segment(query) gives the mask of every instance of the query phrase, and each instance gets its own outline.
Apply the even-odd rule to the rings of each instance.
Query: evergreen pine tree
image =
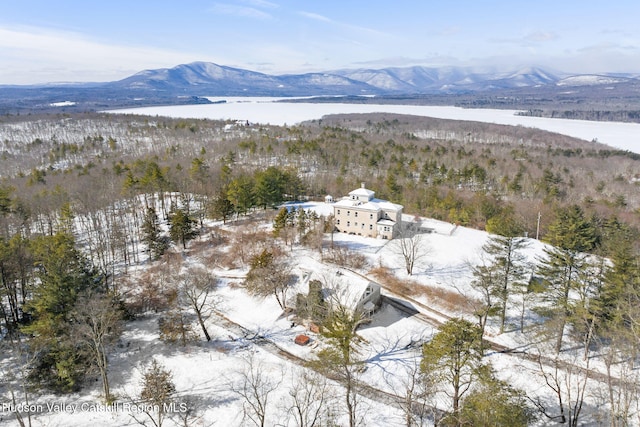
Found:
[[[228,197],[228,193],[227,189],[222,189],[213,199],[213,201],[209,207],[209,215],[215,219],[221,218],[223,221],[223,223],[235,213],[235,207]]]
[[[142,229],[143,236],[142,237],[143,243],[147,245],[148,250],[151,259],[158,259],[163,254],[166,249],[166,243],[160,233],[160,229],[159,220],[155,210],[153,207],[148,207],[143,220]]]
[[[298,231],[301,240],[306,233],[309,226],[309,218],[307,212],[301,206],[298,210],[297,217],[296,219]]]
[[[492,273],[493,283],[494,288],[493,292],[499,301],[500,333],[504,332],[509,297],[513,288],[518,287],[526,286],[526,278],[527,274],[524,254],[521,252],[528,244],[526,239],[513,234],[513,230],[505,235],[493,235],[483,247],[483,251],[491,257],[492,261],[489,267]]]
[[[170,227],[169,232],[172,240],[176,243],[181,243],[184,249],[186,249],[186,242],[194,237],[195,237],[195,227],[196,221],[189,217],[183,209],[179,208],[173,209],[169,219],[170,223]]]
[[[462,400],[467,392],[469,391],[479,375],[483,353],[482,340],[482,333],[479,327],[463,319],[454,318],[448,321],[441,327],[439,332],[427,343],[423,346],[421,368],[422,372],[433,382],[444,384],[452,390],[451,395],[453,425],[457,426],[461,425],[459,416]]]
[[[473,389],[463,401],[458,421],[461,425],[479,427],[526,427],[535,419],[533,409],[528,405],[526,396],[523,392],[513,388],[503,381],[497,379],[492,371],[487,366],[479,371],[478,387]]]
[[[550,226],[545,240],[553,246],[544,250],[545,258],[541,260],[538,272],[543,279],[546,287],[545,297],[550,318],[557,322],[556,352],[560,351],[566,324],[572,314],[572,304],[569,298],[570,291],[578,286],[582,270],[588,265],[587,261],[588,253],[598,245],[598,237],[595,227],[585,216],[581,208],[574,205],[559,211],[556,219]]]
[[[59,233],[52,236],[41,236],[33,240],[31,247],[36,267],[35,271],[40,284],[34,289],[32,298],[25,306],[25,312],[34,320],[24,328],[24,332],[32,335],[31,346],[40,356],[36,367],[32,373],[32,378],[39,383],[49,385],[58,390],[69,391],[76,389],[79,380],[84,376],[88,362],[75,349],[76,344],[69,339],[70,314],[80,293],[99,287],[101,282],[87,261],[76,248],[74,238],[67,234]]]
[[[275,237],[280,237],[283,235],[283,231],[287,225],[287,221],[288,211],[286,207],[282,207],[278,212],[273,221],[273,233]]]

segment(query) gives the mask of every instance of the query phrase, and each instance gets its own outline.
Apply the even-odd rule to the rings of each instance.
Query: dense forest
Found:
[[[559,205],[579,204],[589,212],[602,217],[618,216],[631,225],[636,225],[639,205],[636,182],[640,177],[637,154],[529,128],[390,115],[334,117],[290,128],[232,125],[230,130],[223,122],[90,114],[77,116],[5,117],[0,128],[0,161],[3,184],[26,203],[52,203],[47,208],[56,213],[69,196],[77,206],[84,192],[99,194],[104,201],[93,200],[94,208],[106,207],[124,195],[123,188],[132,186],[131,179],[143,178],[147,164],[152,164],[162,173],[158,183],[139,182],[129,193],[153,190],[189,192],[212,196],[232,180],[271,166],[296,171],[305,185],[303,196],[321,198],[327,194],[343,194],[356,183],[364,181],[382,197],[404,204],[408,211],[481,228],[491,214],[481,206],[510,204],[522,218],[530,235],[535,231],[537,213],[542,211],[541,228],[553,220],[552,210]]]
[[[142,291],[127,295],[128,272],[145,261],[162,258],[171,244],[186,249],[188,241],[202,230],[205,219],[231,221],[271,212],[285,200],[322,200],[326,194],[343,195],[364,182],[380,197],[403,205],[406,213],[488,231],[507,238],[493,247],[495,258],[522,236],[536,237],[557,247],[537,274],[554,309],[540,314],[552,320],[557,353],[561,351],[564,330],[570,325],[581,345],[608,349],[611,364],[627,362],[623,354],[638,355],[635,331],[640,272],[637,262],[640,215],[640,155],[531,128],[382,114],[332,116],[288,128],[245,123],[86,113],[77,115],[5,116],[0,119],[0,325],[3,341],[30,363],[22,363],[25,382],[62,393],[81,389],[90,365],[100,372],[105,399],[111,399],[105,357],[124,321],[150,310],[161,311],[204,290],[195,280],[182,297],[157,287],[163,272],[142,283]],[[163,336],[178,342],[186,337],[180,311],[174,311],[165,318]],[[234,254],[252,268],[265,268],[279,254],[262,252],[247,254],[238,249]],[[424,349],[423,370],[434,370],[445,356],[435,340]],[[475,271],[478,288],[500,267]],[[450,425],[462,425],[462,409],[455,400]],[[488,297],[506,302],[507,283],[501,292],[485,287]],[[578,425],[579,409],[567,409],[566,420]],[[449,335],[471,328],[475,325],[453,324]],[[588,254],[612,261],[609,266],[597,265]],[[580,292],[580,304],[569,303],[569,293]],[[157,366],[148,374],[162,377],[162,368]],[[341,333],[328,327],[328,340]],[[500,316],[500,310],[491,310],[482,316]],[[473,337],[468,353],[477,356]],[[168,237],[159,231],[163,223],[169,228]],[[212,242],[225,237],[211,232]],[[193,308],[199,317],[197,296]],[[487,379],[485,387],[498,384]]]

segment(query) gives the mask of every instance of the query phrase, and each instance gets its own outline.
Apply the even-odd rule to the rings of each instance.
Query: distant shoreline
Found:
[[[325,115],[340,114],[387,113],[431,117],[442,119],[473,121],[536,128],[577,138],[587,141],[595,141],[617,149],[640,153],[640,123],[605,122],[524,116],[515,114],[520,110],[482,109],[468,109],[451,106],[434,106],[374,104],[324,103],[305,103],[296,98],[297,102],[286,102],[286,98],[232,97],[215,97],[225,101],[211,104],[143,107],[111,110],[105,111],[111,113],[203,119],[230,120],[247,120],[252,123],[256,123],[285,126],[312,120],[319,120]]]

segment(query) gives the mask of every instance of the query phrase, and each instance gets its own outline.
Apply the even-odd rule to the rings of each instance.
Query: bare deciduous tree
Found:
[[[394,247],[397,253],[403,257],[407,274],[412,275],[415,266],[417,262],[428,255],[429,249],[424,234],[419,233],[417,222],[409,223],[400,222],[399,225],[399,233],[393,242]]]
[[[297,369],[292,371],[291,384],[288,393],[288,406],[287,411],[293,417],[293,421],[297,427],[310,427],[321,426],[330,424],[330,418],[334,404],[334,400],[331,387],[327,378],[311,370],[305,369]]]
[[[626,342],[627,337],[621,338],[623,332],[613,336],[609,345],[603,347],[603,360],[606,370],[606,400],[609,405],[609,426],[614,427],[625,427],[629,425],[636,406],[640,400],[640,391],[637,386],[640,382],[640,374],[638,370],[638,350],[637,342]]]
[[[29,371],[35,363],[38,356],[37,353],[29,351],[27,346],[23,343],[20,334],[14,336],[8,335],[6,340],[0,343],[0,349],[6,354],[12,354],[14,363],[3,363],[0,367],[0,379],[9,395],[8,403],[15,407],[24,402],[24,411],[12,411],[19,426],[22,427],[32,427],[32,406],[30,403],[34,393],[34,389],[30,386],[28,376]],[[4,348],[4,345],[9,345],[10,349]]]
[[[429,377],[422,374],[420,368],[420,361],[413,360],[404,365],[401,373],[385,373],[385,381],[394,392],[396,404],[400,409],[404,417],[404,422],[406,427],[421,427],[438,423],[442,413],[436,409],[435,403],[435,385],[431,383]]]
[[[217,278],[202,267],[189,268],[181,277],[182,291],[183,296],[188,304],[194,311],[207,341],[212,340],[205,323],[218,302],[218,299],[214,293],[218,285]]]
[[[283,380],[283,372],[275,373],[271,372],[256,358],[254,353],[249,353],[244,361],[244,366],[240,374],[240,381],[231,385],[231,391],[240,397],[243,402],[243,422],[247,421],[257,426],[262,427],[266,426],[267,413],[270,407],[270,395],[279,387]]]
[[[71,332],[71,338],[89,353],[91,359],[100,373],[103,387],[103,396],[106,402],[110,402],[112,398],[110,391],[108,376],[108,359],[107,355],[109,348],[118,338],[122,329],[122,314],[113,298],[107,295],[89,293],[79,297],[70,315],[74,320]]]
[[[176,306],[159,318],[158,323],[160,334],[160,339],[165,342],[170,343],[178,343],[183,347],[192,342],[197,340],[196,334],[194,332],[192,326],[192,319],[188,312],[181,306],[176,303]]]
[[[552,359],[545,358],[545,354],[554,354],[548,340],[538,346],[536,358],[537,364],[537,374],[541,377],[545,384],[553,393],[557,400],[557,414],[553,413],[540,399],[531,399],[541,413],[546,417],[559,423],[567,423],[571,427],[576,427],[580,425],[580,418],[590,377],[589,358],[581,364],[576,355],[570,360],[564,360],[556,352]]]

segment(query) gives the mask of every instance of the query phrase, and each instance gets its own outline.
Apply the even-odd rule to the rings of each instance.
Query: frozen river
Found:
[[[112,112],[174,117],[175,118],[202,118],[228,120],[246,120],[250,122],[277,125],[292,125],[308,120],[319,119],[328,114],[369,113],[376,112],[406,114],[438,118],[484,122],[508,125],[518,125],[541,129],[571,136],[589,141],[596,140],[612,147],[640,153],[640,124],[630,123],[602,122],[517,116],[515,110],[481,109],[466,109],[458,107],[442,106],[389,105],[373,104],[311,103],[276,102],[283,98],[207,97],[213,101],[227,101],[214,104],[148,107],[118,110]]]

